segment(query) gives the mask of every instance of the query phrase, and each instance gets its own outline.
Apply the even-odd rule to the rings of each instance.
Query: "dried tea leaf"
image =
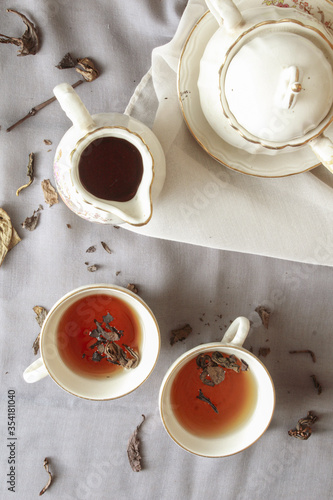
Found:
[[[127,369],[131,368],[132,369],[137,367],[139,363],[140,359],[139,355],[135,350],[124,344],[123,345],[130,354],[131,354],[132,358],[133,359],[128,359],[127,357],[128,361],[126,367]]]
[[[89,272],[93,272],[97,271],[98,267],[96,264],[94,265],[88,266],[87,269]]]
[[[269,310],[263,306],[258,306],[255,310],[259,315],[263,325],[267,330],[269,325],[270,314],[271,314]]]
[[[36,229],[38,223],[39,217],[39,210],[35,211],[34,211],[32,216],[31,217],[27,217],[23,223],[21,224],[23,228],[28,229],[26,230],[32,231]]]
[[[7,212],[0,207],[0,267],[4,259],[9,251],[21,241],[21,239],[13,226],[10,218]]]
[[[43,324],[47,315],[47,313],[46,309],[41,306],[34,306],[33,309],[36,315],[36,320],[41,328]],[[39,348],[40,337],[41,331],[36,338],[32,346],[34,351],[34,354],[37,355]]]
[[[139,449],[140,445],[140,441],[138,437],[138,433],[141,426],[145,420],[145,415],[142,414],[143,420],[136,428],[129,440],[127,449],[127,453],[130,465],[133,471],[138,472],[142,470],[141,460],[142,460]]]
[[[16,193],[17,197],[21,191],[31,185],[34,179],[34,154],[33,152],[29,154],[29,162],[27,168],[27,175],[29,178],[29,182],[17,189]]]
[[[36,315],[36,318],[35,318],[39,326],[42,327],[43,324],[47,315],[47,310],[41,306],[34,306],[33,309]]]
[[[39,333],[34,341],[33,345],[32,346],[34,353],[34,355],[37,355],[40,347],[40,340],[41,332],[39,332]]]
[[[82,58],[77,60],[77,65],[75,69],[77,72],[81,74],[86,81],[90,82],[98,78],[99,74],[100,74],[94,63],[91,59],[87,58]]]
[[[232,356],[227,356],[222,353],[218,351],[216,351],[212,353],[212,361],[225,368],[234,370],[238,373],[240,372],[241,368],[237,358],[235,356],[231,355]]]
[[[199,389],[199,395],[196,397],[200,400],[209,404],[216,413],[219,413],[217,408],[216,407],[208,397],[204,396],[201,389]]]
[[[0,207],[0,267],[6,255],[9,250],[10,243],[12,238],[13,230],[11,220],[8,214]]]
[[[213,362],[211,356],[207,354],[202,353],[197,356],[196,361],[197,365],[201,368],[204,369],[208,366],[210,366]]]
[[[138,293],[138,287],[137,289],[136,285],[132,284],[128,284],[127,287],[129,290],[136,294]]]
[[[320,395],[322,392],[322,386],[317,379],[315,375],[314,375],[309,376],[312,378],[314,385],[314,386],[317,390],[318,395]]]
[[[313,351],[311,350],[306,349],[304,350],[292,350],[288,352],[291,354],[300,354],[305,353],[310,355],[314,364],[316,361],[316,357]]]
[[[192,327],[188,324],[187,324],[182,327],[182,328],[174,330],[173,329],[171,333],[170,344],[173,345],[177,342],[185,340],[192,331]]]
[[[22,36],[23,37],[11,37],[6,35],[0,34],[0,42],[5,44],[10,43],[20,47],[17,56],[35,55],[39,48],[39,41],[38,36],[37,29],[33,23],[25,16],[17,11],[12,9],[7,9],[7,12],[11,12],[17,14],[22,20],[26,26],[26,30]]]
[[[39,494],[39,496],[43,495],[47,489],[48,489],[51,484],[52,480],[52,475],[50,471],[49,470],[49,463],[47,458],[45,458],[44,461],[43,465],[45,469],[49,476],[47,483],[42,489]]]
[[[243,359],[239,360],[241,361],[241,371],[248,371],[249,369],[248,363],[246,363]]]
[[[107,253],[108,252],[110,254],[112,253],[111,249],[109,247],[105,242],[101,241],[101,244]]]
[[[312,434],[312,430],[311,426],[318,420],[318,417],[311,411],[309,411],[306,417],[299,420],[296,426],[296,429],[292,429],[288,431],[288,434],[293,437],[303,440],[307,440],[311,435]]]
[[[45,201],[50,207],[58,203],[58,195],[56,191],[52,185],[49,179],[44,179],[41,183]]]
[[[206,385],[213,387],[215,384],[210,378],[208,375],[208,370],[209,369],[205,368],[200,375],[200,380]]]
[[[225,378],[225,372],[221,366],[210,366],[206,368],[208,375],[214,384],[215,385],[217,385],[222,382]]]
[[[269,347],[260,347],[258,353],[259,357],[260,356],[266,357],[271,351]]]
[[[64,69],[74,68],[76,66],[76,62],[69,52],[65,54],[65,55],[61,60],[56,67],[57,68],[61,70]]]
[[[113,317],[108,311],[107,313],[104,317],[103,315],[103,320],[105,323],[107,327],[111,329],[110,323],[115,320],[114,319]]]
[[[92,253],[96,251],[96,246],[90,246],[86,251],[86,253]]]
[[[94,352],[92,358],[93,361],[97,362],[101,361],[102,357],[101,353],[98,350]]]

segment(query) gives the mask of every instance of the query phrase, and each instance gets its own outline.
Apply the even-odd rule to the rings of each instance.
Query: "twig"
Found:
[[[6,129],[6,132],[10,132],[12,130],[17,126],[24,122],[24,121],[32,116],[36,115],[36,113],[42,109],[56,100],[56,97],[53,97],[32,108],[28,113],[28,114],[15,123],[13,125]],[[84,80],[80,80],[75,83],[71,86],[74,88],[83,83],[84,83]]]
[[[29,178],[29,182],[24,185],[18,188],[16,192],[16,195],[19,196],[19,193],[24,189],[30,186],[32,183],[34,179],[34,154],[33,152],[29,154],[29,161],[27,169],[27,175]]]
[[[313,351],[309,350],[310,349],[306,349],[304,350],[293,350],[288,352],[291,354],[300,354],[305,353],[310,355],[314,364],[316,361],[316,357]]]
[[[39,496],[43,495],[45,492],[49,487],[52,481],[52,475],[50,471],[49,470],[49,463],[47,458],[45,458],[44,461],[43,465],[45,469],[48,474],[48,480],[46,484],[42,489],[39,494]]]

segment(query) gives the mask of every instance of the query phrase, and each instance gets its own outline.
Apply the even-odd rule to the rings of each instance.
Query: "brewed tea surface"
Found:
[[[78,168],[80,181],[85,189],[90,193],[98,198],[110,201],[126,202],[132,199],[135,195],[142,179],[143,171],[143,164],[142,157],[138,149],[130,142],[124,139],[116,137],[102,137],[91,142],[83,152],[80,158]]]
[[[114,364],[108,361],[105,356],[97,362],[95,352],[96,337],[88,335],[97,328],[95,320],[102,322],[102,317],[108,314],[112,315],[112,321],[110,324],[118,331],[122,332],[119,342],[115,342],[120,346],[125,344],[138,353],[141,337],[141,332],[138,319],[132,309],[123,301],[118,298],[112,297],[106,294],[97,294],[80,299],[70,306],[64,314],[59,323],[57,334],[57,343],[61,357],[67,366],[77,373],[91,377],[104,377],[118,369],[124,369],[118,364]]]
[[[226,369],[223,381],[215,385],[207,385],[208,379],[205,384],[200,377],[200,369],[197,364],[197,359],[193,358],[184,365],[176,376],[171,389],[171,402],[173,411],[180,424],[190,432],[199,436],[212,437],[234,429],[243,423],[251,414],[256,403],[257,391],[254,378],[250,370],[237,372],[231,369]]]

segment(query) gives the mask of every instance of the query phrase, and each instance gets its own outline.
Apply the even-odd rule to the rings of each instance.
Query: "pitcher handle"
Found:
[[[221,341],[222,343],[226,343],[234,345],[241,347],[246,339],[250,329],[250,324],[249,320],[245,317],[237,317],[232,323],[227,330],[223,337]]]
[[[97,126],[85,106],[78,95],[74,90],[72,86],[66,83],[63,83],[56,86],[53,90],[53,92],[59,103],[61,107],[72,122],[74,126],[83,132],[87,132],[91,130]]]
[[[237,28],[239,24],[244,20],[239,10],[236,6],[232,0],[206,0],[207,6],[212,14],[220,25],[225,27],[227,31],[232,31]]]
[[[316,138],[312,139],[309,143],[313,151],[321,163],[333,174],[333,144],[330,138],[322,134]]]
[[[48,372],[43,362],[42,358],[39,358],[26,368],[26,369],[23,374],[23,376],[24,380],[28,383],[32,383],[36,382],[40,380],[48,375]]]

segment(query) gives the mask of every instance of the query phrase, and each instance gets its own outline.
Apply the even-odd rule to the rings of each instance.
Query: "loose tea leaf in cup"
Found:
[[[60,355],[65,364],[74,371],[93,378],[108,377],[119,370],[128,369],[133,369],[140,363],[141,327],[135,311],[123,300],[105,295],[96,295],[92,294],[73,303],[63,315],[58,325],[57,340]]]
[[[257,400],[257,391],[255,379],[247,364],[235,356],[219,351],[203,352],[190,360],[182,366],[172,382],[170,399],[173,411],[175,416],[181,425],[190,432],[196,435],[212,437],[236,428],[244,422],[252,412]]]

